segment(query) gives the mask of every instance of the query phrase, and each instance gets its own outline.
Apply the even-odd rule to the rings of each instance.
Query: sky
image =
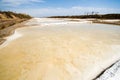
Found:
[[[55,16],[77,15],[89,14],[94,11],[94,12],[98,12],[100,14],[118,13],[120,13],[120,0],[0,0],[0,10],[11,11],[21,13],[25,13],[30,15],[34,17],[38,17]]]

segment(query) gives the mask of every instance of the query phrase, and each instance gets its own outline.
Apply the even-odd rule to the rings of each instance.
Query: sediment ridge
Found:
[[[32,17],[26,14],[19,13],[15,13],[10,11],[0,11],[0,44],[1,46],[2,42],[3,44],[6,39],[4,38],[14,33],[14,30],[17,28],[22,27],[22,25],[20,23],[28,20],[32,18]]]

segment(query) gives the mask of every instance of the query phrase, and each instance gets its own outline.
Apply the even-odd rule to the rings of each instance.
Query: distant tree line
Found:
[[[98,14],[93,14],[89,15],[81,15],[67,16],[52,16],[48,18],[79,18],[83,19],[90,18],[103,19],[120,19],[120,14],[106,14],[102,15]]]
[[[4,15],[8,18],[13,18],[13,16],[14,16],[20,19],[26,19],[24,18],[29,19],[32,17],[29,15],[20,13],[16,13],[9,11],[0,11],[0,14]]]

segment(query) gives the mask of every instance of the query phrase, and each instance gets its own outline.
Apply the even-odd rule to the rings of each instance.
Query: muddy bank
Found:
[[[0,45],[4,43],[5,41],[5,39],[1,38],[0,39]]]
[[[6,41],[6,37],[12,35],[14,33],[15,29],[23,27],[25,27],[24,23],[25,23],[29,20],[27,19],[24,19],[20,20],[1,20],[0,27],[0,45],[4,43]]]
[[[117,25],[119,25],[120,27],[120,20],[113,20],[115,19],[111,20],[107,20],[103,19],[102,21],[102,19],[100,20],[94,19],[96,20],[90,20],[94,23],[106,24]]]

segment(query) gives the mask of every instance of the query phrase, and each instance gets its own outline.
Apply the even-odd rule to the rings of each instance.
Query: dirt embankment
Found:
[[[26,23],[27,19],[22,19],[24,20],[20,20],[14,21],[15,20],[10,20],[10,24],[9,22],[7,23],[6,21],[6,25],[4,24],[3,26],[6,26],[4,28],[0,29],[0,45],[5,42],[3,41],[6,41],[6,38],[5,37],[9,36],[14,33],[15,29],[18,28],[25,26],[26,25],[24,25],[20,22],[24,22],[25,21]]]
[[[108,20],[102,19],[104,20],[100,19],[96,19],[91,21],[94,23],[106,24],[119,25],[120,25],[120,19],[118,20]]]
[[[5,41],[4,37],[11,35],[13,32],[14,34],[14,30],[19,27],[22,27],[17,23],[20,23],[27,20],[31,19],[32,17],[26,14],[16,13],[8,11],[0,11],[0,45]],[[15,25],[16,24],[18,25]]]

